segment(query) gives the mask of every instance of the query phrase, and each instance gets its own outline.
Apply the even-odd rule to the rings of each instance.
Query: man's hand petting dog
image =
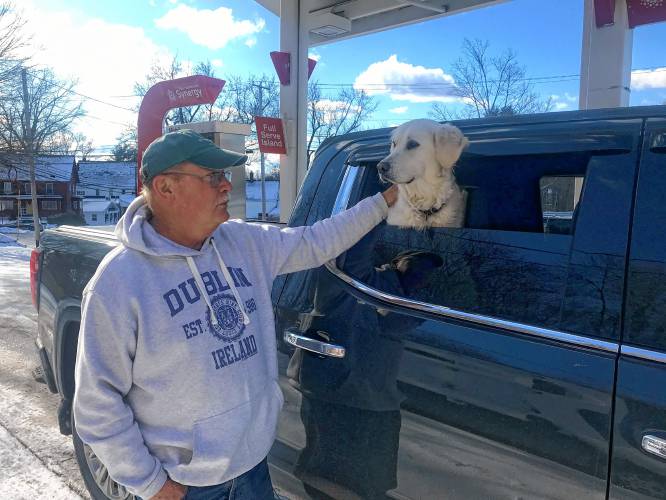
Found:
[[[382,193],[383,196],[386,202],[389,207],[393,206],[397,200],[398,196],[398,186],[394,184],[389,188]]]

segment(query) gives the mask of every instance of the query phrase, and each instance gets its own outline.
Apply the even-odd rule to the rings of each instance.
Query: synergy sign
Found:
[[[169,100],[174,101],[183,100],[187,98],[192,98],[199,99],[203,94],[203,90],[199,87],[192,87],[188,88],[171,90],[167,88],[167,93]]]
[[[286,155],[287,151],[282,120],[278,118],[262,117],[257,116],[255,119],[259,148],[260,152],[265,153],[281,154]]]

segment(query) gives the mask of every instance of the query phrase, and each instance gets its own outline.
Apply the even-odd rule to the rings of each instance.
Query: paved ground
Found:
[[[36,315],[31,302],[29,283],[29,262],[30,248],[14,246],[12,235],[0,235],[0,409],[0,499],[31,500],[44,498],[63,499],[89,498],[78,470],[70,437],[63,436],[59,433],[56,415],[58,396],[50,393],[45,385],[34,382],[30,371],[39,364],[34,345],[36,326]],[[31,244],[32,234],[19,234],[19,240]]]

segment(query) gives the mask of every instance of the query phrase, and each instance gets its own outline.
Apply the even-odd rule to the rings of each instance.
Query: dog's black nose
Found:
[[[380,161],[377,166],[378,169],[380,173],[385,174],[390,170],[391,166],[390,162],[384,161]]]

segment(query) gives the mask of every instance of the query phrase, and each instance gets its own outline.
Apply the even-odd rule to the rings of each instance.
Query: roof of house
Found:
[[[136,162],[130,162],[90,161],[82,161],[78,163],[78,184],[79,188],[126,190],[134,190],[136,187]]]
[[[83,199],[82,209],[84,213],[104,212],[110,208],[110,205],[117,206],[117,204],[111,200],[101,199]]]
[[[70,182],[75,158],[73,155],[56,155],[50,156],[46,155],[35,157],[35,173],[37,181]],[[4,154],[0,156],[0,180],[17,181],[30,181],[30,174],[27,156],[20,154]]]
[[[129,206],[136,196],[133,194],[121,194],[118,198],[117,202],[121,205],[120,206],[125,208]]]

